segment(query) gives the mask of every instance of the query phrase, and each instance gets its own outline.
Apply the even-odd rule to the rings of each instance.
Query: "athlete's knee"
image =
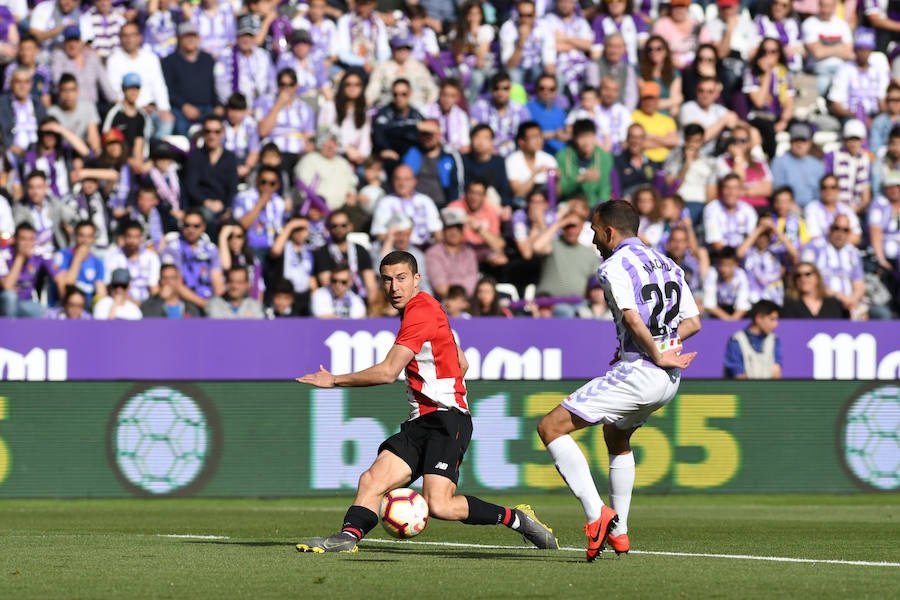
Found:
[[[567,432],[560,425],[552,412],[543,417],[537,424],[537,431],[541,439],[545,446],[549,444],[553,441]]]
[[[630,438],[634,430],[633,429],[625,430],[621,430],[610,424],[606,424],[603,428],[605,442],[610,455],[626,454],[631,451]]]
[[[358,485],[358,492],[362,494],[373,495],[382,495],[388,490],[382,489],[384,485],[372,471],[372,469],[368,469],[360,475]]]

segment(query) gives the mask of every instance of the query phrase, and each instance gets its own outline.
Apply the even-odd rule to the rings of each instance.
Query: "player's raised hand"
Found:
[[[295,379],[298,383],[309,384],[321,388],[331,388],[335,387],[335,376],[326,369],[321,364],[318,372],[308,374]]]
[[[656,363],[659,367],[666,368],[675,368],[686,369],[698,354],[696,351],[694,352],[678,354],[681,350],[677,348],[673,348],[662,353],[661,357]]]

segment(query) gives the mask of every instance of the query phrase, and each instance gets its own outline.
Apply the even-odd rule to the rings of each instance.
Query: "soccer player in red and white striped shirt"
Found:
[[[394,344],[382,362],[359,372],[336,376],[320,366],[320,371],[297,378],[298,382],[322,388],[343,387],[361,387],[392,383],[405,370],[410,416],[397,434],[389,438],[380,446],[377,458],[368,470],[361,475],[355,501],[347,511],[341,531],[328,537],[311,539],[295,546],[301,552],[356,552],[358,543],[378,522],[377,510],[385,493],[423,477],[423,491],[431,517],[477,525],[505,525],[517,531],[540,549],[559,549],[553,531],[538,520],[529,506],[524,504],[509,508],[488,503],[475,497],[456,494],[460,465],[472,434],[472,421],[467,402],[464,377],[468,364],[454,338],[446,315],[438,301],[418,288],[420,277],[415,258],[407,252],[395,251],[385,256],[380,267],[383,293],[392,306],[401,312],[401,327]]]

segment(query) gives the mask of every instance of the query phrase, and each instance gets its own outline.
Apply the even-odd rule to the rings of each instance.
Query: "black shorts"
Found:
[[[459,469],[473,432],[472,420],[470,415],[452,409],[436,411],[403,423],[400,432],[384,441],[379,448],[379,453],[384,450],[390,451],[399,457],[410,466],[412,473],[410,484],[424,474],[434,474],[443,476],[451,480],[454,484],[458,483]]]

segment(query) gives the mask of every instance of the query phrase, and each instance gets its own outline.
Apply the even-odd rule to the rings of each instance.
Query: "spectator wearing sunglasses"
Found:
[[[311,309],[314,317],[326,319],[360,319],[366,317],[366,306],[363,300],[351,290],[352,279],[349,267],[345,265],[336,267],[329,272],[329,284],[314,291],[311,298]]]
[[[834,296],[853,320],[863,320],[868,314],[868,306],[863,303],[865,288],[861,255],[859,250],[850,242],[851,222],[847,214],[838,214],[830,225],[826,237],[820,237],[809,242],[801,251],[800,257],[801,261],[813,263],[818,267],[829,295]]]
[[[264,259],[284,226],[287,211],[286,202],[280,193],[280,176],[277,169],[264,165],[257,172],[255,186],[237,194],[232,205],[232,215],[247,232],[247,243],[256,256]]]

